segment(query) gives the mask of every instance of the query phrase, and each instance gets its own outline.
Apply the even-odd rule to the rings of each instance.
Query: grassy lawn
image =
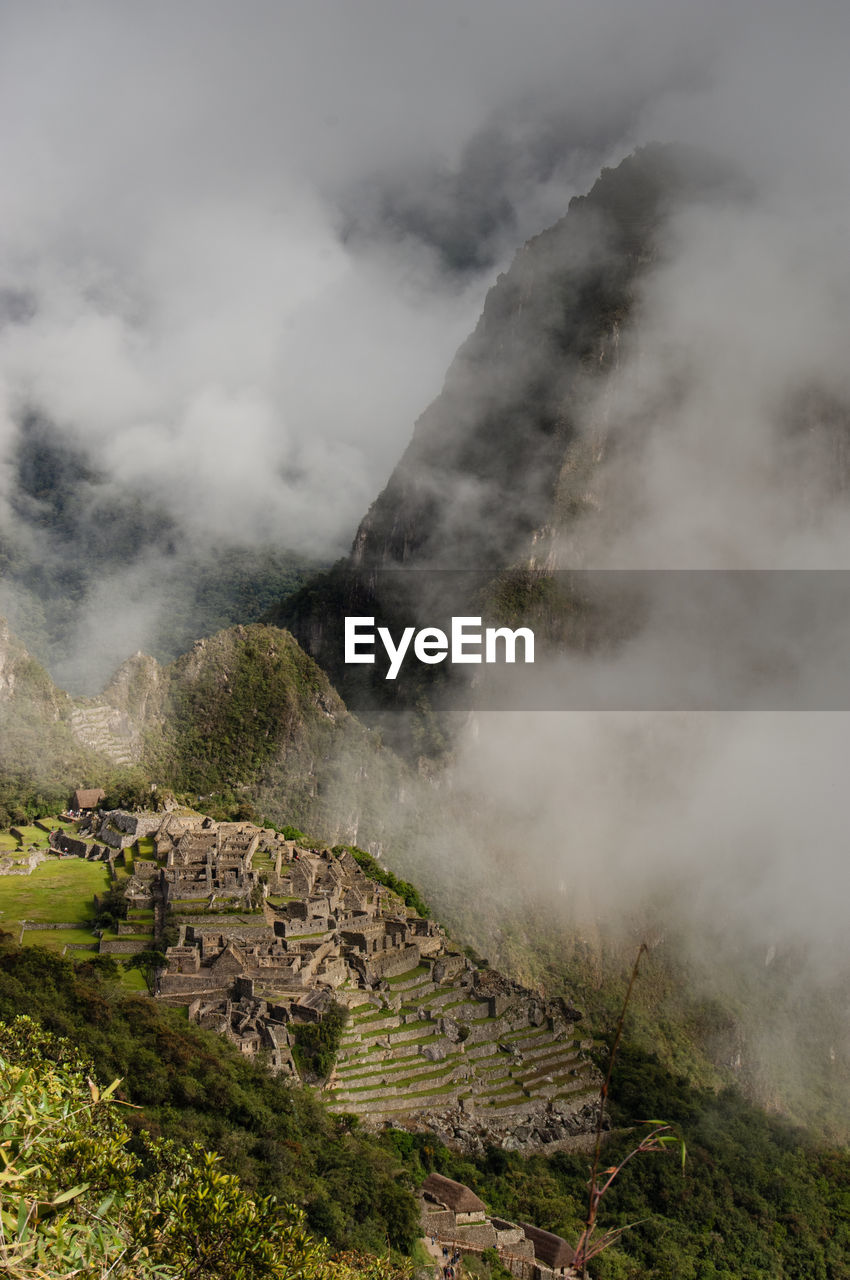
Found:
[[[155,846],[153,837],[147,836],[138,839],[136,843],[137,856],[143,859],[152,859],[155,854]]]
[[[15,853],[19,848],[19,843],[18,839],[7,832],[2,832],[0,835],[0,853],[6,852]]]
[[[136,993],[147,993],[147,987],[143,976],[139,970],[125,970],[121,964],[120,968],[119,979],[120,984],[126,991]]]
[[[16,830],[20,832],[23,848],[26,849],[31,845],[35,845],[41,848],[47,848],[49,836],[46,832],[35,826],[16,826]]]
[[[18,936],[21,919],[47,923],[79,921],[84,927],[90,924],[94,915],[93,894],[106,891],[110,884],[106,864],[69,857],[61,859],[50,859],[39,866],[28,876],[0,876],[0,927]]]
[[[23,936],[25,945],[36,945],[61,952],[66,944],[86,944],[97,950],[98,940],[91,931],[81,928],[73,930],[26,930]]]
[[[388,983],[392,985],[412,980],[412,979],[424,976],[430,973],[430,967],[427,965],[420,965],[415,968],[387,979]]]

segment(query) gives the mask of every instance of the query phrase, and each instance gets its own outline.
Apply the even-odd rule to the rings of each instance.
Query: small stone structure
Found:
[[[572,1268],[576,1253],[565,1239],[527,1224],[514,1223],[498,1217],[490,1217],[484,1204],[469,1187],[437,1173],[431,1173],[419,1188],[420,1218],[424,1235],[453,1249],[478,1253],[488,1248],[496,1249],[503,1265],[520,1280],[554,1280],[562,1277],[566,1280],[576,1275]]]

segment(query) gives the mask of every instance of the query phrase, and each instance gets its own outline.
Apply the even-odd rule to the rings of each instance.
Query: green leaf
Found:
[[[75,1198],[87,1190],[90,1184],[86,1183],[62,1192],[51,1200],[50,1205],[55,1206],[64,1203]]]

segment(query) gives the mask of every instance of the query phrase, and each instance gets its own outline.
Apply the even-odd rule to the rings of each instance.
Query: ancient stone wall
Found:
[[[151,941],[146,939],[133,940],[129,939],[102,939],[99,948],[101,954],[120,954],[127,955],[136,954],[144,950],[151,949],[152,945]]]
[[[496,1233],[491,1223],[486,1221],[475,1223],[463,1223],[458,1221],[455,1228],[455,1240],[461,1242],[481,1248],[496,1247]]]
[[[364,975],[367,982],[372,983],[400,974],[415,968],[419,965],[421,957],[418,946],[410,945],[403,948],[374,954],[364,960],[356,959],[357,967],[363,966]]]

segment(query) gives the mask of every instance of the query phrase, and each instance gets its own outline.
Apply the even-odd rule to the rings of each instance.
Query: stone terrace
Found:
[[[568,1014],[560,1002],[542,1002],[531,993],[490,971],[475,970],[467,963],[459,973],[436,984],[432,966],[423,965],[391,982],[377,997],[353,1007],[329,1087],[333,1109],[359,1114],[369,1121],[429,1128],[473,1148],[495,1139],[507,1147],[549,1149],[576,1146],[576,1136],[592,1132],[597,1112],[599,1084]],[[493,1001],[492,980],[500,981],[500,997]],[[341,992],[356,1001],[358,992]]]
[[[274,1069],[293,1076],[290,1030],[299,1023],[320,1021],[333,999],[350,1010],[337,1062],[325,1090],[332,1109],[361,1116],[367,1123],[429,1128],[474,1150],[494,1140],[509,1148],[554,1149],[576,1145],[596,1124],[599,1082],[575,1030],[581,1015],[560,1000],[546,1001],[493,970],[476,968],[433,922],[413,914],[397,896],[366,876],[351,853],[307,848],[247,823],[216,823],[198,816],[112,813],[101,817],[100,836],[121,845],[143,837],[154,857],[136,858],[127,893],[135,905],[154,904],[161,920],[179,926],[179,944],[169,948],[157,995],[162,1001],[187,1007],[190,1019],[217,1029],[250,1056],[265,1050]]]

